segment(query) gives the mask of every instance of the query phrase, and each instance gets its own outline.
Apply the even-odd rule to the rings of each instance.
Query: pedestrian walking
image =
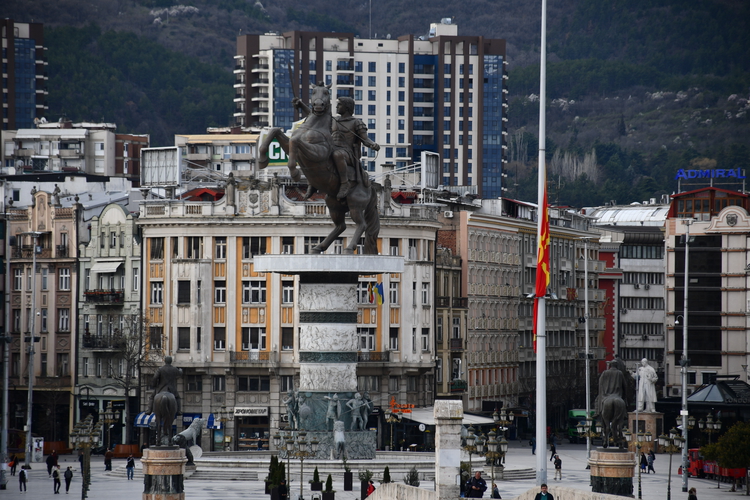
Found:
[[[487,488],[485,480],[481,477],[481,473],[477,471],[474,477],[470,479],[467,485],[467,498],[482,498],[484,492]]]
[[[554,498],[552,494],[548,492],[548,488],[547,484],[542,483],[540,487],[541,491],[535,496],[535,500],[554,500]]]
[[[280,500],[287,500],[288,498],[288,489],[286,485],[286,483],[284,479],[282,479],[278,488],[278,492]]]
[[[134,478],[135,461],[133,456],[134,455],[130,454],[127,460],[126,465],[127,479],[129,480],[133,480]]]
[[[366,493],[366,497],[369,497],[375,490],[376,489],[372,480],[370,480],[369,479]]]
[[[61,485],[61,481],[60,466],[56,465],[54,469],[52,474],[53,480],[53,490],[54,494],[59,494],[59,492]]]
[[[502,499],[501,495],[497,486],[495,483],[492,483],[492,491],[491,498],[496,499]]]
[[[57,464],[54,450],[47,456],[46,461],[46,463],[49,477],[53,477],[52,476],[53,467]]]
[[[554,442],[553,442],[550,444],[551,456],[549,460],[549,461],[553,461],[556,454],[556,447]]]
[[[78,459],[80,466],[81,475],[84,476],[84,456],[83,452],[79,450]]]
[[[641,453],[640,461],[641,473],[646,472],[646,470],[648,463],[646,456],[644,453]]]
[[[64,476],[66,487],[66,494],[70,493],[69,492],[70,485],[72,481],[74,475],[72,470],[70,466],[68,466],[64,474]]]
[[[111,471],[112,469],[112,463],[113,453],[111,449],[107,449],[104,456],[105,471]]]
[[[25,493],[27,490],[27,472],[26,470],[22,468],[18,475],[19,479],[19,487],[21,492]]]
[[[533,436],[529,442],[529,443],[532,448],[532,455],[535,455],[536,445],[536,440]]]
[[[697,492],[695,487],[691,487],[688,492],[689,493],[688,500],[698,500],[697,496]]]
[[[647,465],[648,468],[646,473],[655,472],[654,466],[655,456],[652,450],[650,450],[647,456]]]
[[[555,472],[554,476],[554,480],[562,480],[561,470],[562,468],[562,462],[559,456],[560,455],[555,455],[554,464]]]
[[[18,460],[15,454],[12,454],[10,458],[9,467],[10,465],[11,476],[16,475],[16,470],[18,462]]]

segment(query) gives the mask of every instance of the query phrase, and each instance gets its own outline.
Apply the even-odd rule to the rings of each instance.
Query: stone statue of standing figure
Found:
[[[330,422],[332,430],[335,426],[335,422],[339,420],[342,412],[341,403],[339,399],[338,394],[334,394],[332,397],[328,396],[324,396],[324,399],[328,400],[328,406],[326,416],[326,427]]]
[[[288,426],[292,429],[298,429],[297,397],[292,389],[288,389],[287,397],[282,401],[287,407]]]
[[[647,358],[641,359],[641,365],[638,369],[636,379],[638,381],[637,402],[638,411],[655,412],[656,393],[655,386],[658,377],[653,367],[649,366]]]
[[[360,393],[356,393],[354,398],[350,399],[346,404],[351,411],[351,424],[350,431],[364,430],[364,423],[362,419],[362,408],[365,404]]]

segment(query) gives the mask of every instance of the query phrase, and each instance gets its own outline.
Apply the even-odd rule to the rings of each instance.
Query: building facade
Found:
[[[35,123],[42,119],[48,111],[47,98],[47,49],[44,45],[44,32],[42,23],[17,23],[10,19],[1,19],[0,24],[2,47],[2,91],[3,95],[2,108],[2,130],[12,130],[33,127]]]
[[[477,186],[480,195],[486,198],[500,197],[503,165],[506,161],[507,105],[505,40],[471,36],[458,36],[458,26],[445,20],[431,26],[429,37],[402,36],[397,39],[361,39],[345,33],[291,32],[280,35],[245,35],[238,37],[235,61],[235,124],[242,127],[278,126],[288,130],[300,116],[290,102],[297,95],[305,102],[310,98],[310,87],[320,82],[330,85],[334,96],[354,98],[356,115],[366,122],[371,140],[379,139],[381,152],[367,151],[364,165],[378,179],[393,168],[405,175],[405,183],[418,184],[419,178],[408,174],[410,166],[421,161],[422,152],[436,152],[442,157],[436,176],[440,185]]]

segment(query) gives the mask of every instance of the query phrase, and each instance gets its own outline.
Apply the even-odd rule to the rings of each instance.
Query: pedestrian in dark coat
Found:
[[[70,466],[69,466],[65,472],[64,477],[66,485],[66,494],[70,493],[69,492],[70,485],[72,481],[74,475],[72,470]]]
[[[12,476],[16,474],[16,469],[18,464],[18,460],[15,454],[12,454],[10,460],[10,464],[9,462],[11,474]]]
[[[49,455],[48,455],[45,462],[46,462],[48,472],[48,476],[52,478],[52,472],[53,468],[56,464],[56,460],[54,455],[54,451]]]
[[[19,477],[19,485],[20,491],[24,492],[24,494],[27,490],[27,472],[23,467],[18,475]]]
[[[553,441],[550,446],[551,454],[549,461],[553,461],[554,458],[556,454],[556,447]]]
[[[481,474],[478,470],[474,476],[467,484],[467,498],[482,498],[485,490],[486,492],[487,486],[485,480],[481,478]]]
[[[59,494],[59,492],[61,485],[61,481],[60,466],[56,465],[53,471],[53,490],[54,494]]]

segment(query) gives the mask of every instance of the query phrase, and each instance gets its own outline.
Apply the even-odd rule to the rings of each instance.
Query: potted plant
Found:
[[[313,478],[310,482],[311,486],[311,491],[322,491],[323,484],[320,480],[317,466],[316,466],[313,474]]]
[[[265,479],[265,494],[271,494],[271,485],[275,477],[276,470],[278,466],[278,459],[276,455],[272,455],[269,466],[269,470],[268,474]]]
[[[412,466],[409,470],[407,474],[403,477],[404,483],[408,485],[418,487],[420,484],[419,478],[419,474],[416,466]]]
[[[333,488],[332,476],[329,474],[326,481],[325,488],[322,494],[322,500],[335,500],[335,491],[331,488]]]
[[[346,457],[343,457],[342,459],[344,470],[344,491],[353,491],[353,474],[347,462]]]
[[[390,475],[389,468],[387,465],[384,470],[383,478],[382,483],[386,484],[387,483],[392,483]]]
[[[366,469],[363,471],[359,471],[358,477],[359,477],[361,484],[361,494],[360,498],[363,500],[367,497],[367,491],[369,483],[373,476],[373,474],[370,470]]]

